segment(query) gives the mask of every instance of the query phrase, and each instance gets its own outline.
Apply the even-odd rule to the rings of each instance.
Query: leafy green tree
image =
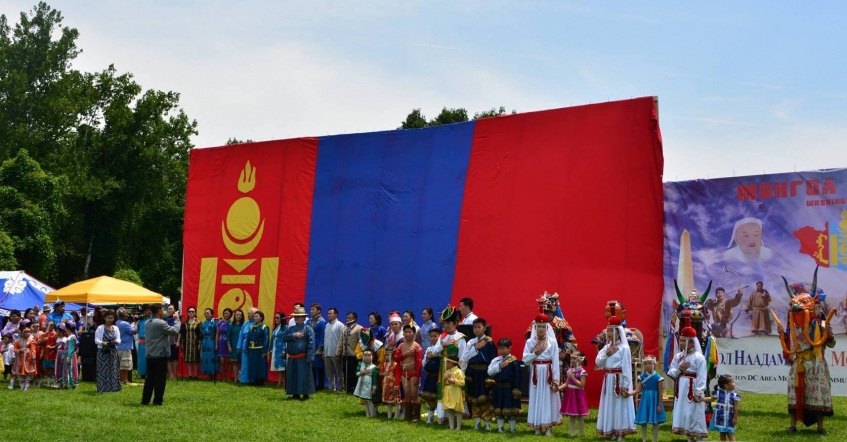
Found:
[[[81,73],[70,69],[70,63],[81,51],[76,47],[77,31],[60,25],[62,18],[61,13],[42,2],[35,7],[30,15],[21,12],[18,24],[12,30],[5,15],[0,16],[0,105],[0,158],[13,157],[18,149],[27,149],[48,171],[57,166],[55,153],[59,150],[62,143],[74,135],[72,129],[88,104],[79,100]]]
[[[504,115],[506,114],[506,109],[503,105],[498,109],[492,108],[489,110],[484,111],[475,113],[473,119],[476,120],[484,118],[488,118],[493,117]],[[517,113],[514,109],[511,112],[513,115]]]
[[[467,109],[461,108],[450,108],[444,107],[438,116],[428,121],[419,109],[413,109],[401,124],[400,129],[409,129],[430,127],[469,121]],[[473,117],[474,120],[504,115],[507,110],[502,106],[498,109],[492,108],[489,110],[475,113]],[[513,109],[512,114],[517,113]]]
[[[135,270],[125,268],[117,270],[113,276],[114,278],[119,279],[137,284],[143,287],[143,283],[139,275]]]
[[[234,145],[239,144],[250,143],[254,142],[252,139],[240,140],[234,137],[230,137],[226,142],[225,145]]]
[[[54,237],[65,211],[62,201],[68,180],[63,176],[55,177],[45,172],[35,160],[29,156],[28,151],[23,149],[18,151],[15,157],[4,161],[0,167],[0,229],[12,240],[15,260],[23,269],[39,278],[50,280],[55,274],[56,254],[54,248]]]
[[[14,244],[11,238],[2,230],[0,230],[0,269],[5,270],[13,270],[17,269],[17,261],[14,255]]]
[[[423,128],[428,126],[428,122],[419,109],[414,109],[406,118],[401,124],[400,129],[410,129]]]
[[[436,126],[457,123],[469,121],[467,109],[461,108],[455,108],[449,109],[444,107],[439,115],[429,122],[429,126]]]
[[[67,213],[49,234],[57,270],[56,285],[62,285],[93,275],[111,274],[123,267],[135,269],[152,290],[175,295],[180,287],[182,250],[181,245],[188,153],[192,146],[190,137],[197,133],[196,123],[179,108],[179,93],[143,89],[129,73],[120,73],[113,65],[99,72],[87,73],[73,69],[72,63],[82,50],[75,46],[80,32],[62,24],[63,16],[42,1],[28,13],[22,13],[17,24],[10,26],[5,16],[0,16],[0,158],[14,157],[19,150],[26,149],[48,174],[68,177],[64,190],[63,206]],[[19,264],[24,265],[16,231],[5,229],[14,242]]]

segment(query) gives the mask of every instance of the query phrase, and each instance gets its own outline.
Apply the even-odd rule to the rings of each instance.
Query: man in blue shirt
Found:
[[[117,311],[118,319],[116,323],[120,333],[120,343],[116,348],[118,352],[120,369],[120,378],[122,384],[126,384],[133,366],[132,351],[134,340],[133,336],[136,332],[133,326],[127,321],[128,317],[128,313],[124,307],[120,307]]]
[[[315,346],[316,352],[314,361],[311,365],[316,390],[323,390],[325,383],[325,370],[323,358],[324,336],[327,322],[321,315],[321,308],[320,304],[315,303],[310,306],[310,312],[312,316],[311,325],[313,329],[315,338]]]
[[[54,309],[47,317],[46,322],[53,322],[57,330],[60,324],[65,322],[69,320],[73,322],[73,317],[68,313],[65,312],[65,305],[64,301],[58,300],[54,303]]]

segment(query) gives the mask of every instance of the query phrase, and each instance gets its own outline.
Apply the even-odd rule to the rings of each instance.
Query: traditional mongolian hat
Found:
[[[691,325],[691,318],[689,313],[685,313],[683,317],[684,323],[684,327],[680,331],[680,336],[687,338],[697,338],[697,331]]]
[[[742,225],[747,224],[757,224],[761,230],[762,226],[762,221],[756,218],[748,217],[737,221],[734,226],[730,240],[727,247],[728,248],[734,247],[732,246],[736,244],[735,237],[738,230]],[[762,245],[764,245],[764,241],[762,241]]]
[[[622,325],[622,321],[618,314],[618,307],[621,305],[616,301],[611,301],[607,303],[607,308],[606,310],[608,319],[607,320],[607,328],[612,327],[617,327]]]
[[[368,346],[370,342],[374,339],[374,336],[370,328],[363,328],[360,333],[360,341],[363,347],[364,347]]]
[[[389,323],[398,322],[396,323],[401,323],[402,319],[398,312],[395,311],[390,314],[389,319]]]
[[[460,316],[460,312],[455,308],[449,305],[441,312],[441,320],[443,321],[454,322],[458,323]]]
[[[298,307],[295,307],[294,311],[291,315],[291,317],[306,317],[308,316],[305,311],[305,308],[301,306],[296,306]]]

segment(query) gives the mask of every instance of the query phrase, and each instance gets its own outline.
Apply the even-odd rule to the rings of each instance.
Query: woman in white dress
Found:
[[[605,438],[621,440],[627,435],[636,433],[634,401],[627,391],[633,388],[633,384],[630,348],[626,340],[626,335],[619,318],[611,316],[606,331],[606,345],[597,353],[595,370],[603,370],[604,374],[597,419],[597,433]]]
[[[560,380],[560,371],[559,350],[554,332],[545,314],[541,314],[536,317],[531,334],[525,345],[523,356],[523,362],[530,366],[529,400],[528,407],[528,424],[535,429],[535,434],[539,434],[543,431],[547,436],[552,435],[552,427],[562,424],[560,410],[561,402],[557,387]]]
[[[672,433],[680,435],[686,435],[689,441],[708,438],[708,431],[705,416],[705,404],[704,399],[707,380],[707,362],[702,352],[696,331],[689,324],[680,331],[679,344],[683,350],[675,355],[667,372],[670,377],[675,379],[676,384],[672,424]],[[685,318],[686,322],[690,322],[690,318]]]

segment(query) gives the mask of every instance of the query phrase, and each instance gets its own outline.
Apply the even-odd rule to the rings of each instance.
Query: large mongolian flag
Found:
[[[185,222],[184,306],[212,309],[259,307],[269,319],[274,311],[291,312],[295,301],[337,308],[342,316],[354,310],[366,326],[368,313],[411,309],[419,319],[424,306],[438,311],[466,296],[475,300],[475,313],[489,321],[495,338],[510,337],[516,344],[513,351],[520,353],[528,325],[537,312],[536,300],[544,291],[559,292],[563,310],[590,362],[596,353],[589,341],[606,326],[603,310],[607,300],[619,300],[628,310],[628,324],[644,331],[646,352],[657,353],[662,294],[663,197],[661,180],[663,159],[655,98],[643,98],[498,117],[440,127],[276,141],[195,150],[191,152]]]

